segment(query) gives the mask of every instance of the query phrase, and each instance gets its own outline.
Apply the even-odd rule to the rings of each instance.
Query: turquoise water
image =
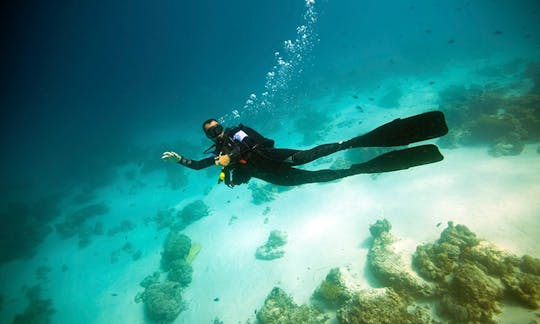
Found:
[[[5,9],[6,42],[2,64],[2,139],[0,218],[0,322],[31,322],[31,314],[54,323],[151,322],[141,280],[160,271],[160,282],[167,282],[168,270],[161,258],[170,231],[186,234],[200,251],[189,258],[193,279],[179,289],[183,306],[174,323],[255,322],[272,287],[281,287],[297,304],[314,305],[312,294],[332,268],[345,267],[353,273],[357,290],[389,286],[369,267],[368,253],[372,244],[369,227],[381,218],[389,219],[398,242],[395,248],[409,262],[417,246],[437,240],[449,221],[466,226],[480,238],[513,255],[539,257],[540,131],[540,7],[537,1],[508,2],[504,1],[280,1],[126,3],[23,3]],[[307,149],[316,145],[348,139],[394,119],[432,110],[444,111],[451,132],[444,137],[429,141],[438,145],[445,159],[439,163],[381,175],[360,175],[328,183],[286,188],[270,186],[258,179],[232,189],[216,184],[220,169],[214,167],[198,172],[160,160],[163,151],[175,151],[193,160],[207,157],[202,152],[211,144],[200,130],[201,121],[215,117],[230,127],[243,122],[276,141],[276,147]],[[349,167],[380,152],[371,150],[355,150],[326,157],[305,166],[309,169]],[[535,320],[539,310],[502,298],[495,319],[504,323]],[[254,255],[274,229],[287,234],[281,258],[260,261]],[[449,320],[431,301],[431,312],[435,319]],[[326,309],[329,324],[337,322],[335,309]]]

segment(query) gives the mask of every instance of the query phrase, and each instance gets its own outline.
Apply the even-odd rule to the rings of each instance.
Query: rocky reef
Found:
[[[85,206],[66,216],[63,222],[55,224],[55,228],[61,239],[67,239],[78,235],[78,243],[79,247],[83,248],[87,246],[91,243],[93,236],[99,235],[103,235],[102,225],[99,223],[89,224],[92,219],[105,214],[109,212],[109,207],[103,203],[98,203],[86,206]]]
[[[311,299],[316,305],[320,305],[324,308],[337,311],[337,320],[341,323],[391,323],[397,320],[403,323],[429,323],[431,319],[429,315],[429,308],[421,307],[414,303],[414,298],[426,298],[434,295],[434,287],[430,284],[416,275],[403,261],[403,257],[394,251],[392,245],[398,240],[390,233],[391,225],[387,220],[379,220],[369,228],[373,238],[368,257],[368,267],[385,287],[381,288],[372,288],[360,286],[355,276],[349,269],[344,267],[332,269],[313,294]]]
[[[311,305],[297,306],[281,288],[273,289],[257,316],[260,323],[321,323],[334,318],[340,323],[449,323],[491,323],[496,321],[496,316],[504,307],[503,300],[531,309],[540,309],[540,259],[527,255],[519,257],[500,249],[477,236],[464,225],[455,225],[450,221],[437,241],[418,246],[411,258],[396,252],[395,245],[400,240],[391,234],[391,223],[383,218],[369,227],[372,238],[372,243],[368,255],[368,268],[378,280],[383,287],[362,287],[351,266],[332,268],[313,293],[310,300]],[[432,307],[436,313],[436,319],[432,313]]]
[[[134,229],[138,226],[131,221],[127,219],[125,219],[118,225],[110,228],[107,232],[107,236],[112,236],[116,235],[120,233],[124,233],[124,234],[128,233]]]
[[[186,205],[186,206],[181,210],[176,214],[181,223],[186,226],[200,219],[209,215],[210,209],[208,205],[201,200],[196,200]]]
[[[158,210],[156,214],[152,219],[148,219],[147,222],[151,221],[155,222],[157,229],[160,230],[166,228],[173,229],[179,231],[184,229],[191,224],[204,217],[208,216],[210,212],[210,208],[201,200],[195,200],[180,210],[173,208]]]
[[[161,281],[161,272],[157,271],[143,279],[139,285],[146,289],[141,293],[137,294],[135,301],[144,303],[146,315],[149,320],[159,323],[170,323],[174,321],[181,312],[185,310],[187,306],[182,297],[183,290],[188,287],[192,280],[193,269],[191,264],[202,247],[198,244],[192,244],[191,239],[180,231],[175,230],[171,230],[165,239],[161,262],[161,269],[166,275],[166,279]]]
[[[273,185],[274,184],[260,184],[253,182],[248,185],[248,189],[252,191],[252,202],[256,205],[260,205],[275,200],[277,195],[283,192],[290,190],[291,188],[289,187]]]
[[[26,296],[28,303],[23,313],[17,314],[14,318],[12,323],[16,324],[37,323],[52,323],[52,317],[56,311],[53,307],[52,299],[46,299],[42,297],[42,289],[40,285],[36,285],[28,289],[26,293]]]
[[[5,206],[0,203],[0,263],[8,262],[13,260],[31,257],[35,255],[40,245],[53,230],[49,223],[61,213],[59,206],[60,198],[56,197],[47,197],[32,203],[24,202],[20,201],[16,202],[10,202]],[[25,234],[21,240],[21,233]]]
[[[311,298],[312,304],[318,309],[326,310],[329,318],[331,313],[335,315],[339,323],[430,323],[431,319],[429,315],[430,307],[421,307],[413,303],[409,295],[399,294],[389,287],[379,288],[366,288],[358,284],[358,280],[348,267],[332,268],[326,277],[314,292]]]
[[[455,147],[461,145],[487,145],[489,154],[494,156],[511,155],[518,155],[523,151],[525,143],[540,140],[540,93],[538,84],[540,79],[540,63],[530,63],[523,69],[522,80],[531,80],[533,86],[526,90],[522,89],[524,85],[490,83],[485,85],[453,85],[439,92],[439,109],[445,112],[450,126],[450,133],[439,141],[442,146]]]
[[[157,282],[149,285],[142,294],[138,294],[136,301],[143,301],[145,306],[146,316],[152,321],[159,323],[172,323],[176,318],[186,307],[182,297],[182,286],[176,282],[166,281],[161,283]]]
[[[287,235],[284,231],[273,230],[270,234],[267,242],[263,245],[258,247],[255,254],[256,258],[260,260],[272,260],[277,258],[281,258],[285,253],[282,247],[287,243]]]
[[[405,264],[403,256],[395,252],[392,246],[398,239],[390,233],[391,225],[387,220],[378,220],[376,223],[370,226],[370,231],[372,236],[373,242],[368,254],[368,263],[371,270],[377,279],[385,286],[390,287],[402,294],[409,295],[415,297],[427,297],[433,294],[434,287],[414,273],[411,268]]]
[[[117,262],[122,256],[128,256],[134,261],[135,261],[139,260],[142,256],[142,251],[138,249],[136,249],[134,245],[130,242],[126,242],[121,248],[115,250],[110,253],[110,263],[113,264]]]
[[[168,271],[172,267],[172,263],[177,260],[184,260],[188,255],[191,248],[191,239],[186,235],[179,231],[171,230],[167,236],[165,240],[161,260],[161,265],[164,271]]]
[[[348,324],[352,324],[363,323],[367,324],[386,323],[430,323],[429,314],[422,308],[416,307],[409,313],[406,300],[390,288],[373,288],[360,291],[354,294],[352,298],[348,300],[346,304],[337,311],[337,318],[339,323]]]
[[[173,282],[177,282],[183,287],[187,287],[191,283],[192,279],[193,268],[191,266],[187,261],[183,259],[172,261],[170,269],[167,275],[167,279]]]
[[[479,238],[465,226],[449,223],[438,241],[419,246],[413,256],[413,262],[422,276],[436,283],[441,301],[437,310],[439,314],[448,317],[454,321],[468,321],[487,322],[492,321],[494,316],[501,311],[503,296],[527,308],[536,309],[540,308],[540,259],[526,255],[521,258],[499,249],[493,245]]]
[[[284,291],[278,287],[274,287],[266,299],[262,308],[257,313],[257,318],[260,324],[300,323],[317,324],[327,323],[328,316],[324,314],[318,309],[304,305],[300,306],[294,303],[293,299]]]
[[[354,295],[355,287],[350,287],[351,280],[347,281],[346,277],[349,273],[347,269],[339,268],[332,268],[325,278],[314,292],[311,299],[316,304],[328,309],[336,309],[342,306]]]

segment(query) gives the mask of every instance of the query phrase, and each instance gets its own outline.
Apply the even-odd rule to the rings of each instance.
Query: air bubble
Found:
[[[274,51],[275,64],[270,71],[266,73],[266,78],[264,86],[263,100],[257,100],[257,95],[253,92],[242,108],[242,112],[235,110],[231,112],[235,119],[247,114],[255,115],[260,112],[269,112],[273,114],[278,113],[274,110],[273,102],[276,97],[281,96],[287,91],[293,79],[297,78],[303,71],[303,65],[314,46],[319,42],[314,26],[317,21],[317,13],[315,9],[315,0],[305,0],[306,9],[303,15],[303,24],[296,27],[296,37],[294,41],[290,39],[283,42],[283,54],[278,51]],[[222,118],[226,119],[227,115]]]

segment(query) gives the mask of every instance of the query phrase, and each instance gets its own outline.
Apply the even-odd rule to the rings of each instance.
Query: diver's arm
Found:
[[[199,170],[211,166],[215,164],[215,158],[213,157],[206,158],[202,160],[195,160],[187,159],[175,152],[164,152],[162,156],[162,160],[178,163],[182,165],[195,170]]]
[[[215,158],[213,157],[209,157],[201,160],[194,160],[182,158],[178,163],[189,168],[196,170],[200,170],[215,165]]]

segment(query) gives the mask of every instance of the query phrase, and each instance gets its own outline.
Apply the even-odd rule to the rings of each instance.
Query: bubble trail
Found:
[[[259,95],[254,93],[250,94],[242,107],[238,109],[234,109],[219,119],[221,123],[232,123],[234,120],[248,116],[252,116],[262,112],[268,112],[272,110],[274,98],[288,89],[292,80],[302,74],[304,65],[309,55],[319,40],[315,28],[318,16],[315,6],[315,0],[305,0],[305,10],[303,16],[303,24],[297,26],[295,38],[284,41],[281,52],[277,51],[274,53],[275,59],[275,64],[270,71],[266,72],[266,80],[264,86],[264,91]]]

